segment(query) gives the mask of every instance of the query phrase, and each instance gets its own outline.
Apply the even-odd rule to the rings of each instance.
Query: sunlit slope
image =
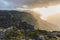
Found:
[[[29,23],[32,24],[34,24],[35,28],[36,29],[40,29],[50,31],[59,31],[58,27],[57,26],[47,22],[41,19],[39,14],[38,13],[30,12],[28,12],[32,15],[31,17],[28,13],[28,15],[26,14],[24,14],[28,16],[24,16],[23,19]]]

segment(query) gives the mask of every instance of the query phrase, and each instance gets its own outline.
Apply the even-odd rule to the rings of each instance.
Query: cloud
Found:
[[[60,4],[60,0],[0,0],[0,8],[3,7],[13,8],[14,7],[23,7],[21,6],[26,5],[30,7],[38,7],[51,5],[58,4]],[[7,7],[7,5],[8,5],[8,6]]]
[[[16,4],[17,7],[22,7],[24,5],[28,5],[30,7],[36,7],[47,6],[51,5],[60,4],[60,0],[9,0]]]

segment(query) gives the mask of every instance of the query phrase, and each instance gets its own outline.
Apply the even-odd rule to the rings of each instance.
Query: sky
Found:
[[[56,13],[60,13],[60,3],[59,5],[49,6],[47,8],[43,7],[39,8],[33,8],[33,11],[37,12],[43,15],[40,17],[44,20],[48,20],[46,19],[50,16],[48,15],[52,15]]]
[[[10,2],[6,0],[0,0],[0,9],[7,8],[11,8],[15,7],[15,4],[12,2]],[[14,6],[13,7],[13,5],[14,5]]]
[[[24,8],[29,8],[35,11],[40,13],[41,15],[42,13],[42,17],[40,17],[44,20],[46,20],[46,19],[48,16],[57,12],[60,12],[60,0],[0,0],[0,9],[11,9]]]
[[[27,5],[29,8],[32,7],[30,8],[39,7],[51,5],[58,4],[60,3],[60,0],[0,0],[0,8],[12,8],[21,7],[25,5]]]

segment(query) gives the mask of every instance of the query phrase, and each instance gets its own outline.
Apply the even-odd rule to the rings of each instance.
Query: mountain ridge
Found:
[[[32,11],[24,11],[24,12],[21,12],[21,11],[16,11],[16,10],[13,11],[13,10],[7,11],[7,10],[0,10],[0,18],[1,20],[0,20],[0,26],[1,26],[1,23],[2,23],[2,25],[5,25],[5,27],[12,26],[12,25],[17,25],[17,27],[21,19],[23,23],[24,21],[27,22],[28,24],[34,25],[34,27],[35,29],[40,29],[40,30],[47,30],[47,31],[59,31],[59,30],[56,25],[53,25],[53,24],[47,22],[45,20],[43,20],[40,18],[41,15],[35,12]],[[6,14],[5,15],[1,13],[7,13],[7,15]],[[9,15],[10,16],[5,18],[5,16],[8,16]],[[2,15],[2,18],[1,18],[1,15]],[[4,21],[3,19],[5,19]],[[7,25],[5,23],[7,23]],[[2,20],[3,20],[3,21]],[[2,22],[3,22],[3,23]],[[3,26],[2,26],[3,27]]]

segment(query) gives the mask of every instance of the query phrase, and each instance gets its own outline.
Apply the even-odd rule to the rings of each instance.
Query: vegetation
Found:
[[[36,39],[37,40],[38,37],[40,36],[44,36],[45,40],[60,40],[60,38],[53,38],[53,37],[51,38],[48,37],[48,35],[44,34],[45,31],[40,30],[40,31],[36,30],[32,32],[32,31],[26,34],[25,34],[25,32],[23,32],[18,29],[15,26],[11,30],[8,30],[5,32],[5,35],[9,40],[20,40],[20,37],[24,36],[25,40],[29,40],[31,38],[31,39]],[[41,32],[40,31],[41,31]]]
[[[50,26],[51,27],[52,26],[53,27],[52,25],[50,26],[50,24],[44,21],[41,20],[39,21],[39,19],[40,17],[38,18],[38,15],[32,13],[29,13],[29,12],[19,12],[19,11],[2,11],[2,12],[0,12],[0,13],[2,16],[0,16],[0,25],[1,26],[0,29],[6,29],[6,31],[5,32],[1,33],[1,31],[0,31],[0,36],[2,34],[5,36],[3,38],[5,38],[6,40],[22,40],[22,39],[29,40],[29,39],[35,39],[35,40],[38,40],[39,39],[40,40],[41,38],[40,37],[42,36],[43,37],[42,39],[45,39],[45,40],[60,40],[60,38],[53,37],[54,35],[53,34],[47,34],[51,32],[48,32],[44,30],[37,29],[38,27],[40,27],[40,23],[42,23],[41,25],[41,27],[43,27],[43,25],[46,27],[47,24],[47,27]],[[12,28],[11,29],[7,29],[10,28],[12,26]],[[47,23],[46,25],[44,25],[45,23]],[[37,30],[33,29],[36,28]],[[47,28],[49,30],[50,28]],[[60,36],[60,35],[57,35]],[[1,36],[0,39],[1,39]],[[43,23],[44,22],[44,24]],[[13,26],[13,25],[15,25]],[[37,26],[39,26],[37,27]],[[1,11],[1,10],[0,10]],[[49,25],[48,24],[49,24]],[[55,26],[54,27],[55,27]],[[52,29],[52,28],[51,28]],[[4,34],[3,33],[4,33]]]
[[[14,29],[8,30],[5,32],[5,36],[10,40],[19,40],[20,38],[21,32],[15,27],[12,28]]]

